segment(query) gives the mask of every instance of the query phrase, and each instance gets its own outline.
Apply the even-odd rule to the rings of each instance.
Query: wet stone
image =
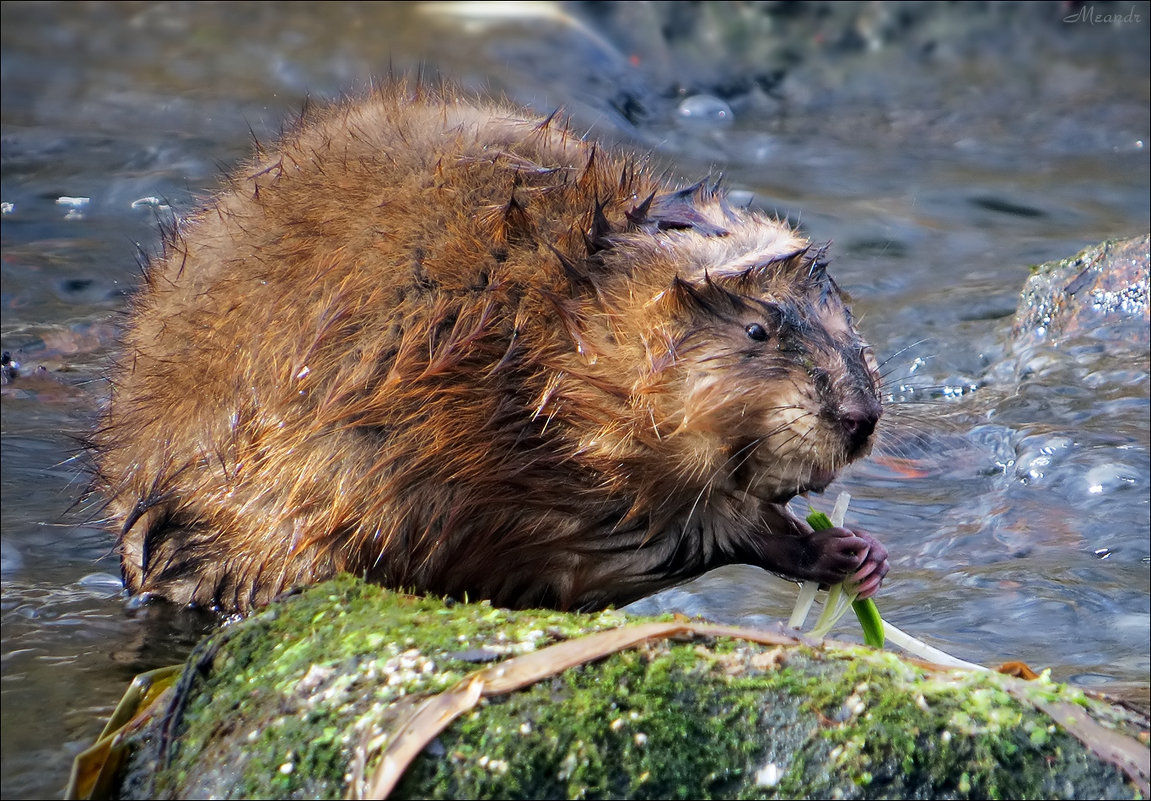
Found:
[[[1149,340],[1148,324],[1151,319],[1148,296],[1149,273],[1149,235],[1124,240],[1113,240],[1090,247],[1070,259],[1040,265],[1034,269],[1023,290],[1012,331],[1016,348],[1044,342],[1055,345],[1083,336],[1119,343],[1133,343],[1146,347]]]

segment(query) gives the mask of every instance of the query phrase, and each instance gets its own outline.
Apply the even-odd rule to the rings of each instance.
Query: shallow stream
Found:
[[[1021,355],[1010,347],[1011,318],[1029,265],[1065,257],[1106,238],[1140,236],[1150,228],[1148,5],[1099,4],[1115,18],[1066,18],[1069,5],[1047,2],[1028,12],[974,12],[960,22],[924,11],[884,17],[882,2],[768,25],[679,15],[694,4],[523,4],[515,18],[494,17],[456,6],[303,4],[5,4],[2,23],[2,344],[23,366],[2,396],[2,796],[59,795],[73,755],[91,742],[134,673],[180,661],[213,621],[201,615],[125,600],[107,532],[84,524],[77,445],[107,390],[100,373],[112,351],[116,321],[139,274],[136,251],[157,246],[156,218],[184,210],[259,138],[269,139],[308,96],[320,102],[394,69],[438,71],[477,91],[502,92],[545,113],[562,104],[592,134],[648,151],[688,179],[721,169],[730,188],[800,225],[816,241],[832,241],[832,270],[884,365],[891,401],[876,455],[848,472],[817,505],[829,508],[837,488],[853,493],[849,519],[882,538],[892,555],[892,571],[878,600],[885,618],[958,656],[988,665],[1019,658],[1064,680],[1128,690],[1149,682],[1149,491],[1151,484],[1147,345],[1091,337]],[[752,568],[729,568],[637,604],[642,611],[673,610],[763,625],[788,614],[796,587]],[[774,31],[798,53],[760,52]],[[711,4],[757,14],[758,4]]]

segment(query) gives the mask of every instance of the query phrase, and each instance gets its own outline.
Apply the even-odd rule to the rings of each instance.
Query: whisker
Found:
[[[881,371],[889,362],[916,347],[917,347],[931,340],[928,338],[923,338],[907,345],[886,357],[883,361],[879,362],[878,365]]]

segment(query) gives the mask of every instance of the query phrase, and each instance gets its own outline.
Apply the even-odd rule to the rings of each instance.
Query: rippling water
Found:
[[[103,4],[3,6],[2,345],[24,365],[19,380],[2,388],[3,795],[9,797],[60,793],[72,755],[92,740],[133,674],[180,660],[211,622],[190,613],[124,601],[108,534],[83,524],[75,446],[106,391],[99,373],[112,345],[117,315],[138,275],[135,247],[156,245],[156,218],[184,208],[249,146],[249,128],[266,138],[307,96],[328,98],[390,68],[437,67],[469,87],[502,91],[545,112],[560,104],[600,135],[648,148],[689,178],[719,165],[732,188],[800,224],[817,241],[833,240],[833,271],[885,365],[893,398],[877,454],[838,483],[854,497],[849,515],[888,545],[894,566],[879,603],[886,618],[964,658],[989,663],[1016,658],[1086,684],[1147,683],[1149,666],[1148,357],[1146,345],[1087,338],[1061,349],[1017,354],[1009,345],[1011,318],[1029,264],[1066,256],[1104,238],[1140,235],[1149,229],[1148,80],[1144,24],[1140,56],[1122,57],[1130,32],[1077,29],[1092,59],[987,76],[959,48],[952,70],[918,76],[892,65],[888,81],[858,86],[852,74],[821,76],[829,100],[754,74],[745,82],[660,83],[659,57],[674,66],[734,55],[658,48],[601,7],[576,7],[577,17],[494,21],[394,7]],[[766,622],[787,614],[795,587],[750,568],[728,568],[638,605],[745,622]],[[867,49],[871,29],[854,27]]]

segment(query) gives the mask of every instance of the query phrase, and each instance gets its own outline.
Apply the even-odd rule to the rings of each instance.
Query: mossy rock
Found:
[[[1049,681],[1026,682],[990,673],[939,670],[862,647],[805,644],[777,634],[775,646],[736,638],[692,636],[689,623],[678,637],[650,640],[536,682],[525,689],[487,698],[449,726],[411,764],[392,797],[455,798],[737,798],[1137,798],[1140,791],[1121,772],[1040,710],[1054,706],[1089,713],[1129,750],[1143,720]],[[343,577],[286,599],[211,636],[194,651],[162,711],[127,739],[128,757],[116,791],[120,797],[337,798],[361,794],[376,768],[386,736],[420,699],[458,686],[470,673],[552,644],[641,621],[618,612],[584,615],[495,609],[486,604],[454,604],[397,594]]]

